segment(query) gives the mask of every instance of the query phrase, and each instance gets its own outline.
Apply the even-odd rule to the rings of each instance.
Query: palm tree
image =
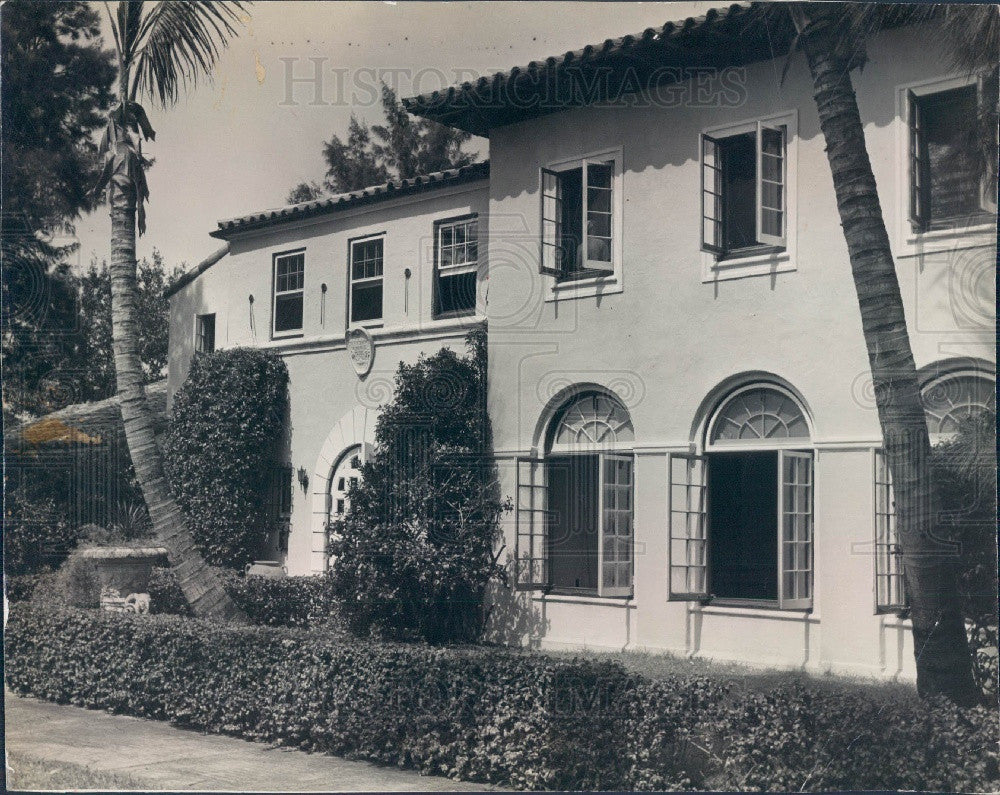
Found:
[[[929,465],[931,450],[913,354],[910,345],[901,294],[850,74],[851,70],[863,64],[866,37],[893,21],[921,21],[909,7],[830,3],[793,3],[786,7],[796,28],[798,46],[802,49],[809,67],[858,300],[886,457],[893,480],[905,581],[910,600],[919,693],[923,695],[941,694],[964,706],[975,703],[982,697],[975,687],[958,590],[955,552],[935,535],[935,500]],[[971,67],[997,58],[996,6],[981,6],[962,22],[946,22],[949,11],[920,9],[923,19],[944,15],[947,30],[962,31],[966,42],[964,63]]]
[[[136,324],[136,225],[140,235],[145,231],[144,201],[149,197],[144,172],[150,163],[142,157],[140,137],[151,140],[155,135],[144,109],[136,100],[140,94],[166,108],[176,102],[182,89],[209,75],[220,51],[234,35],[243,15],[243,3],[165,0],[154,4],[121,0],[114,11],[105,3],[113,34],[118,64],[117,105],[112,109],[101,145],[105,165],[95,192],[107,189],[111,212],[112,332],[117,385],[127,444],[156,535],[165,547],[186,598],[196,616],[240,620],[243,616],[198,552],[178,506],[171,495],[145,395]]]

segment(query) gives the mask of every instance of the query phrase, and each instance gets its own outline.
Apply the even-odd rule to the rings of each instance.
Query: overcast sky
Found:
[[[248,26],[222,55],[212,83],[201,83],[168,112],[148,108],[158,138],[143,149],[157,160],[148,175],[151,198],[147,211],[148,230],[137,246],[140,259],[158,247],[169,267],[183,262],[193,266],[220,245],[208,235],[218,220],[283,204],[288,190],[298,182],[323,178],[322,143],[335,133],[343,137],[352,111],[368,121],[382,121],[374,90],[381,75],[405,97],[545,57],[706,11],[710,3],[494,2],[315,2],[256,2]],[[76,223],[80,264],[108,257],[110,224],[106,207]],[[288,98],[288,68],[296,78],[311,78],[318,67],[322,76],[318,105],[315,84],[295,83]],[[488,155],[488,141],[475,137],[470,147]]]

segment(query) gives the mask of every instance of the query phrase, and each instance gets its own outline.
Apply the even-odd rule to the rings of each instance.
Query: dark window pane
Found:
[[[378,281],[373,283],[365,283],[352,285],[351,304],[351,321],[355,322],[380,319],[382,315],[382,282]]]
[[[980,213],[980,175],[976,165],[976,86],[970,86],[921,98],[920,102],[923,113],[924,136],[929,174],[931,220],[954,219]]]
[[[441,314],[465,312],[470,313],[474,312],[476,303],[476,294],[477,276],[476,271],[452,275],[441,275],[438,280],[437,304],[436,313]]]
[[[549,555],[552,586],[559,588],[597,590],[598,540],[598,455],[579,456],[553,457],[546,461],[546,481],[549,485],[549,506],[552,525],[549,540]]]
[[[301,293],[287,295],[278,295],[275,300],[275,309],[274,332],[282,332],[292,330],[298,330],[302,328],[303,312],[303,297]]]
[[[730,250],[756,245],[756,136],[753,132],[725,138],[722,143],[725,207],[724,217],[725,249]]]
[[[578,276],[583,267],[582,258],[582,242],[583,238],[582,219],[583,202],[582,185],[582,168],[576,168],[559,173],[562,190],[562,204],[561,230],[562,262],[563,278],[573,278]]]
[[[711,577],[713,595],[726,598],[774,600],[778,598],[777,583],[777,452],[755,452],[754,453],[714,454],[710,456],[709,481]]]
[[[208,353],[213,352],[215,348],[215,314],[199,315],[197,321],[196,348],[197,352]]]

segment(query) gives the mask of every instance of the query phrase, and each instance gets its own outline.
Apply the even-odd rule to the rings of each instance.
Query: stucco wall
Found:
[[[808,73],[801,57],[795,57],[782,83],[783,60],[752,65],[745,70],[743,98],[733,106],[580,107],[492,131],[489,402],[505,494],[515,494],[514,456],[542,452],[543,419],[554,395],[571,383],[596,383],[619,395],[631,413],[635,431],[635,581],[631,608],[567,596],[527,597],[542,616],[533,637],[544,644],[650,648],[816,669],[913,676],[913,663],[905,621],[875,615],[872,570],[872,453],[880,438],[857,302]],[[753,379],[754,373],[778,378],[798,392],[814,427],[809,446],[815,451],[815,597],[811,613],[715,607],[667,600],[667,454],[701,447],[706,416],[731,387]],[[906,133],[898,102],[903,85],[949,75],[945,60],[911,30],[883,35],[869,50],[871,61],[854,82],[894,254],[918,368],[952,357],[993,358],[993,232],[912,241],[905,215]],[[733,279],[711,279],[701,247],[699,135],[715,126],[792,113],[797,132],[789,143],[790,256],[767,274]],[[540,167],[617,147],[623,160],[620,291],[553,301],[549,277],[539,274]],[[508,517],[507,544],[514,549],[514,518]]]

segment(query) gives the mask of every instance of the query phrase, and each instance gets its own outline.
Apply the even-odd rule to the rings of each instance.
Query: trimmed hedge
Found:
[[[943,702],[924,702],[863,687],[842,693],[793,685],[763,695],[739,691],[720,680],[690,676],[652,683],[612,662],[560,661],[541,655],[481,647],[434,648],[430,646],[336,641],[325,633],[293,629],[230,626],[171,616],[129,616],[70,609],[48,610],[24,603],[13,606],[6,634],[6,680],[11,690],[61,702],[158,719],[194,728],[523,789],[897,789],[979,791],[998,789],[996,715],[983,708],[964,711]]]
[[[227,593],[246,615],[251,624],[264,626],[300,627],[337,626],[339,621],[332,583],[329,577],[316,575],[275,579],[255,575],[245,576],[227,569],[216,569]],[[150,580],[151,613],[190,616],[190,611],[176,578],[175,570],[165,567],[155,567]]]

